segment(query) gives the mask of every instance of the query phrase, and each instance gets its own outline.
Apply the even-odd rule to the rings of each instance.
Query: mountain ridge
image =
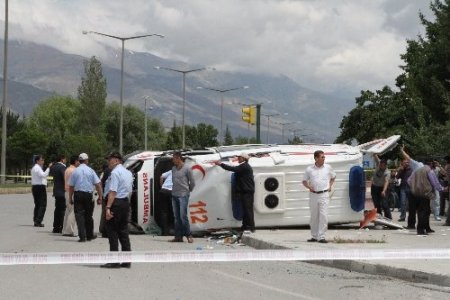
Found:
[[[220,130],[220,106],[222,94],[224,98],[224,130],[227,125],[234,136],[238,135],[247,136],[247,123],[241,121],[241,105],[232,103],[262,103],[262,114],[281,114],[270,119],[270,143],[281,143],[281,122],[298,122],[290,128],[301,129],[301,134],[309,134],[304,140],[314,142],[332,142],[339,132],[339,124],[342,118],[351,108],[353,102],[338,95],[330,95],[303,87],[285,75],[252,74],[240,72],[227,72],[217,70],[190,73],[186,75],[186,103],[185,124],[192,125],[202,122],[211,124]],[[16,100],[10,103],[12,109],[24,115],[29,115],[36,104],[54,93],[76,97],[83,73],[83,60],[90,59],[79,55],[65,53],[49,46],[20,41],[9,41],[8,63],[9,97]],[[124,104],[132,104],[144,110],[143,97],[147,96],[152,99],[150,115],[161,119],[166,127],[171,127],[175,118],[177,124],[181,124],[182,98],[182,73],[154,69],[154,66],[160,66],[183,70],[199,67],[181,62],[164,59],[148,53],[126,51],[124,69]],[[106,57],[97,57],[102,64],[104,75],[107,81],[108,101],[118,101],[120,92],[120,49],[107,48]],[[238,90],[227,93],[216,93],[210,91],[197,89],[198,86],[222,89],[246,86],[251,88]],[[267,117],[261,116],[261,142],[266,142]],[[284,143],[290,137],[286,129]]]

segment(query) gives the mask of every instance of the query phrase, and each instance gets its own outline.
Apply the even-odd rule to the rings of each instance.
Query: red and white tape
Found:
[[[95,264],[115,262],[158,263],[193,262],[220,262],[243,261],[304,261],[327,260],[349,260],[424,259],[450,259],[450,249],[354,249],[348,250],[330,249],[322,250],[269,250],[235,251],[213,251],[207,250],[173,251],[144,251],[122,252],[64,252],[42,253],[0,253],[0,265],[76,264]]]

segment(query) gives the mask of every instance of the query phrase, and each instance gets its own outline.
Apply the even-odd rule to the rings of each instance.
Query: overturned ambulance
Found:
[[[308,192],[302,185],[303,175],[307,166],[314,163],[313,153],[317,150],[325,151],[326,162],[332,166],[337,175],[331,197],[329,208],[329,224],[357,222],[363,218],[365,187],[364,178],[352,176],[354,167],[361,169],[363,152],[381,154],[394,148],[400,136],[392,136],[357,146],[341,144],[262,145],[243,145],[214,147],[203,150],[184,151],[185,163],[192,169],[196,185],[190,196],[189,213],[192,232],[215,230],[225,228],[237,228],[241,226],[239,202],[233,201],[232,184],[232,173],[212,164],[217,160],[231,164],[237,164],[237,155],[243,152],[250,154],[249,164],[253,167],[255,184],[254,211],[255,223],[257,227],[283,227],[308,225],[310,217]],[[151,224],[155,221],[160,227],[169,226],[161,223],[161,214],[168,213],[163,211],[161,201],[169,201],[161,196],[160,175],[173,167],[171,152],[144,151],[131,156],[123,163],[134,175],[134,185],[131,201],[132,212],[131,221],[139,226],[143,232],[148,232]]]

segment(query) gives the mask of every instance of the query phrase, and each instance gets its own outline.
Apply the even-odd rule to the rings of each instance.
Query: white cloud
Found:
[[[419,10],[430,16],[428,1],[418,0],[312,0],[308,1],[282,0],[231,0],[223,1],[201,0],[136,0],[132,1],[80,0],[23,0],[10,2],[10,39],[22,39],[51,45],[64,51],[88,56],[96,55],[101,57],[104,53],[103,44],[120,47],[119,40],[81,34],[82,30],[91,30],[121,36],[149,33],[159,33],[167,36],[164,40],[149,38],[127,42],[127,50],[144,51],[200,65],[211,65],[229,70],[239,70],[287,75],[306,87],[321,90],[331,91],[339,87],[354,90],[378,88],[386,84],[391,84],[400,71],[397,66],[401,63],[399,55],[404,52],[407,38],[414,38],[422,31],[418,16]]]

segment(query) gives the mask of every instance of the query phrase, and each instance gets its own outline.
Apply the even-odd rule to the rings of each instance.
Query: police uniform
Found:
[[[69,197],[73,194],[73,197],[74,209],[78,228],[79,242],[91,241],[97,237],[94,233],[94,224],[93,215],[94,205],[93,196],[94,184],[101,198],[101,189],[100,180],[95,171],[84,163],[88,158],[87,154],[83,153],[79,157],[80,165],[73,172],[69,180],[69,185],[72,190]]]
[[[131,248],[128,229],[129,215],[130,210],[129,197],[132,191],[133,177],[132,173],[121,164],[122,158],[119,152],[113,152],[107,157],[109,166],[112,170],[110,175],[105,184],[105,194],[107,199],[106,212],[106,230],[109,241],[110,251],[119,251],[119,241],[121,246],[121,251],[131,251]],[[128,268],[132,265],[128,262],[122,263],[109,263],[101,266],[107,268],[117,268],[124,267]],[[114,158],[115,160],[111,162]]]

